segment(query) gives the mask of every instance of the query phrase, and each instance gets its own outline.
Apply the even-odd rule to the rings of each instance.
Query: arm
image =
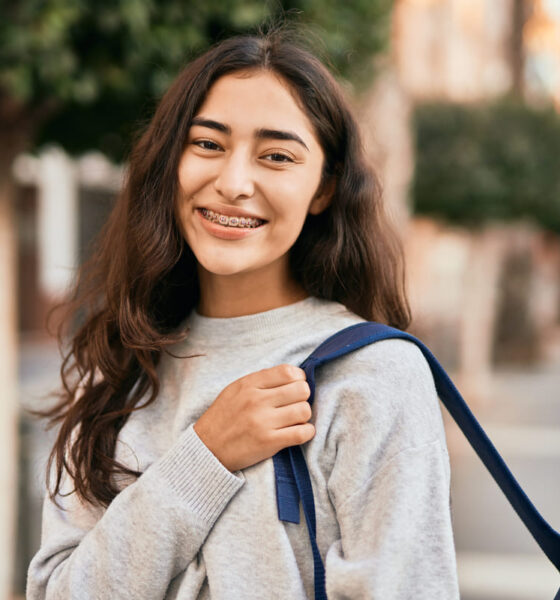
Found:
[[[27,600],[102,598],[140,600],[154,600],[164,597],[170,581],[194,559],[212,527],[231,499],[245,483],[241,473],[230,473],[202,442],[191,425],[162,457],[154,463],[133,483],[123,490],[103,512],[80,503],[75,494],[57,499],[67,510],[61,510],[47,497],[44,502],[42,544],[28,568]]]
[[[459,598],[450,508],[449,486],[450,480],[449,465],[442,420],[431,372],[419,350],[411,343],[398,339],[371,345],[352,360],[351,354],[342,369],[353,373],[346,397],[340,405],[333,431],[337,446],[336,460],[328,485],[340,528],[340,537],[328,549],[325,560],[327,593],[330,600],[355,599],[405,600],[413,597],[419,600],[451,600]]]

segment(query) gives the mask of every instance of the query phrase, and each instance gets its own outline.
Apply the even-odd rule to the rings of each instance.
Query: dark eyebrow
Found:
[[[256,131],[255,135],[257,139],[269,139],[286,140],[290,140],[295,141],[301,145],[307,150],[309,151],[309,149],[302,139],[296,134],[292,132],[261,128]]]
[[[297,142],[301,145],[309,152],[309,149],[302,139],[294,132],[262,128],[255,131],[255,137],[258,139],[266,139],[289,140]],[[231,135],[231,128],[227,125],[213,120],[200,117],[194,117],[192,120],[191,125],[203,126],[212,129]]]
[[[194,117],[192,120],[191,125],[196,125],[206,127],[212,129],[231,135],[231,128],[228,126],[216,121],[210,119],[206,119],[201,117]]]

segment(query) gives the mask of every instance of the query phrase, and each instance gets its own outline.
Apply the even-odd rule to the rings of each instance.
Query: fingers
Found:
[[[261,391],[261,397],[269,406],[276,407],[281,407],[295,403],[307,401],[310,396],[310,391],[309,384],[304,380],[298,380],[279,386]]]
[[[293,365],[284,364],[252,373],[233,382],[225,388],[197,421],[195,430],[199,437],[221,462],[231,471],[245,468],[272,456],[285,447],[302,444],[310,440],[315,434],[315,427],[308,422],[312,415],[309,403],[310,389],[302,369]]]
[[[315,434],[315,428],[312,423],[306,422],[308,423],[294,425],[276,430],[274,433],[275,442],[282,448],[288,447],[290,446],[303,444],[311,440]]]
[[[307,423],[312,416],[312,411],[311,407],[307,401],[302,401],[275,408],[271,416],[271,424],[275,429],[288,428],[295,425]]]
[[[250,378],[256,387],[263,389],[273,388],[285,385],[292,382],[306,380],[305,372],[301,368],[287,364],[282,364],[274,367],[258,371],[247,376]]]

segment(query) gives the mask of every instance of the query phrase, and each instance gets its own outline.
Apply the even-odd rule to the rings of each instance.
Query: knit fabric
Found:
[[[188,317],[189,336],[163,356],[158,369],[162,388],[155,402],[133,413],[119,435],[115,457],[143,473],[137,480],[121,480],[122,490],[106,510],[80,503],[74,494],[59,498],[63,511],[45,498],[41,547],[28,568],[27,599],[124,600],[180,599],[185,600],[296,600],[314,598],[312,552],[302,510],[299,525],[278,520],[272,458],[233,473],[226,469],[195,433],[193,425],[227,384],[249,373],[283,363],[298,365],[324,339],[346,326],[363,321],[339,303],[310,298],[266,312],[233,318],[206,318],[194,312]],[[459,598],[449,499],[449,463],[440,409],[430,369],[417,346],[405,340],[386,340],[363,348],[318,369],[316,394],[311,421],[317,430],[314,438],[303,446],[315,496],[318,547],[326,567],[326,589],[329,600],[451,600]],[[65,481],[65,491],[72,491],[71,482]]]

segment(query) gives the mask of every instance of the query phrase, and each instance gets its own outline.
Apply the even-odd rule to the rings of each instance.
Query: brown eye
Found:
[[[271,153],[262,158],[267,158],[271,160],[271,162],[294,162],[292,158],[290,156],[280,153]]]
[[[193,144],[207,150],[220,150],[220,146],[216,144],[216,143],[209,140],[201,140],[193,142]]]

